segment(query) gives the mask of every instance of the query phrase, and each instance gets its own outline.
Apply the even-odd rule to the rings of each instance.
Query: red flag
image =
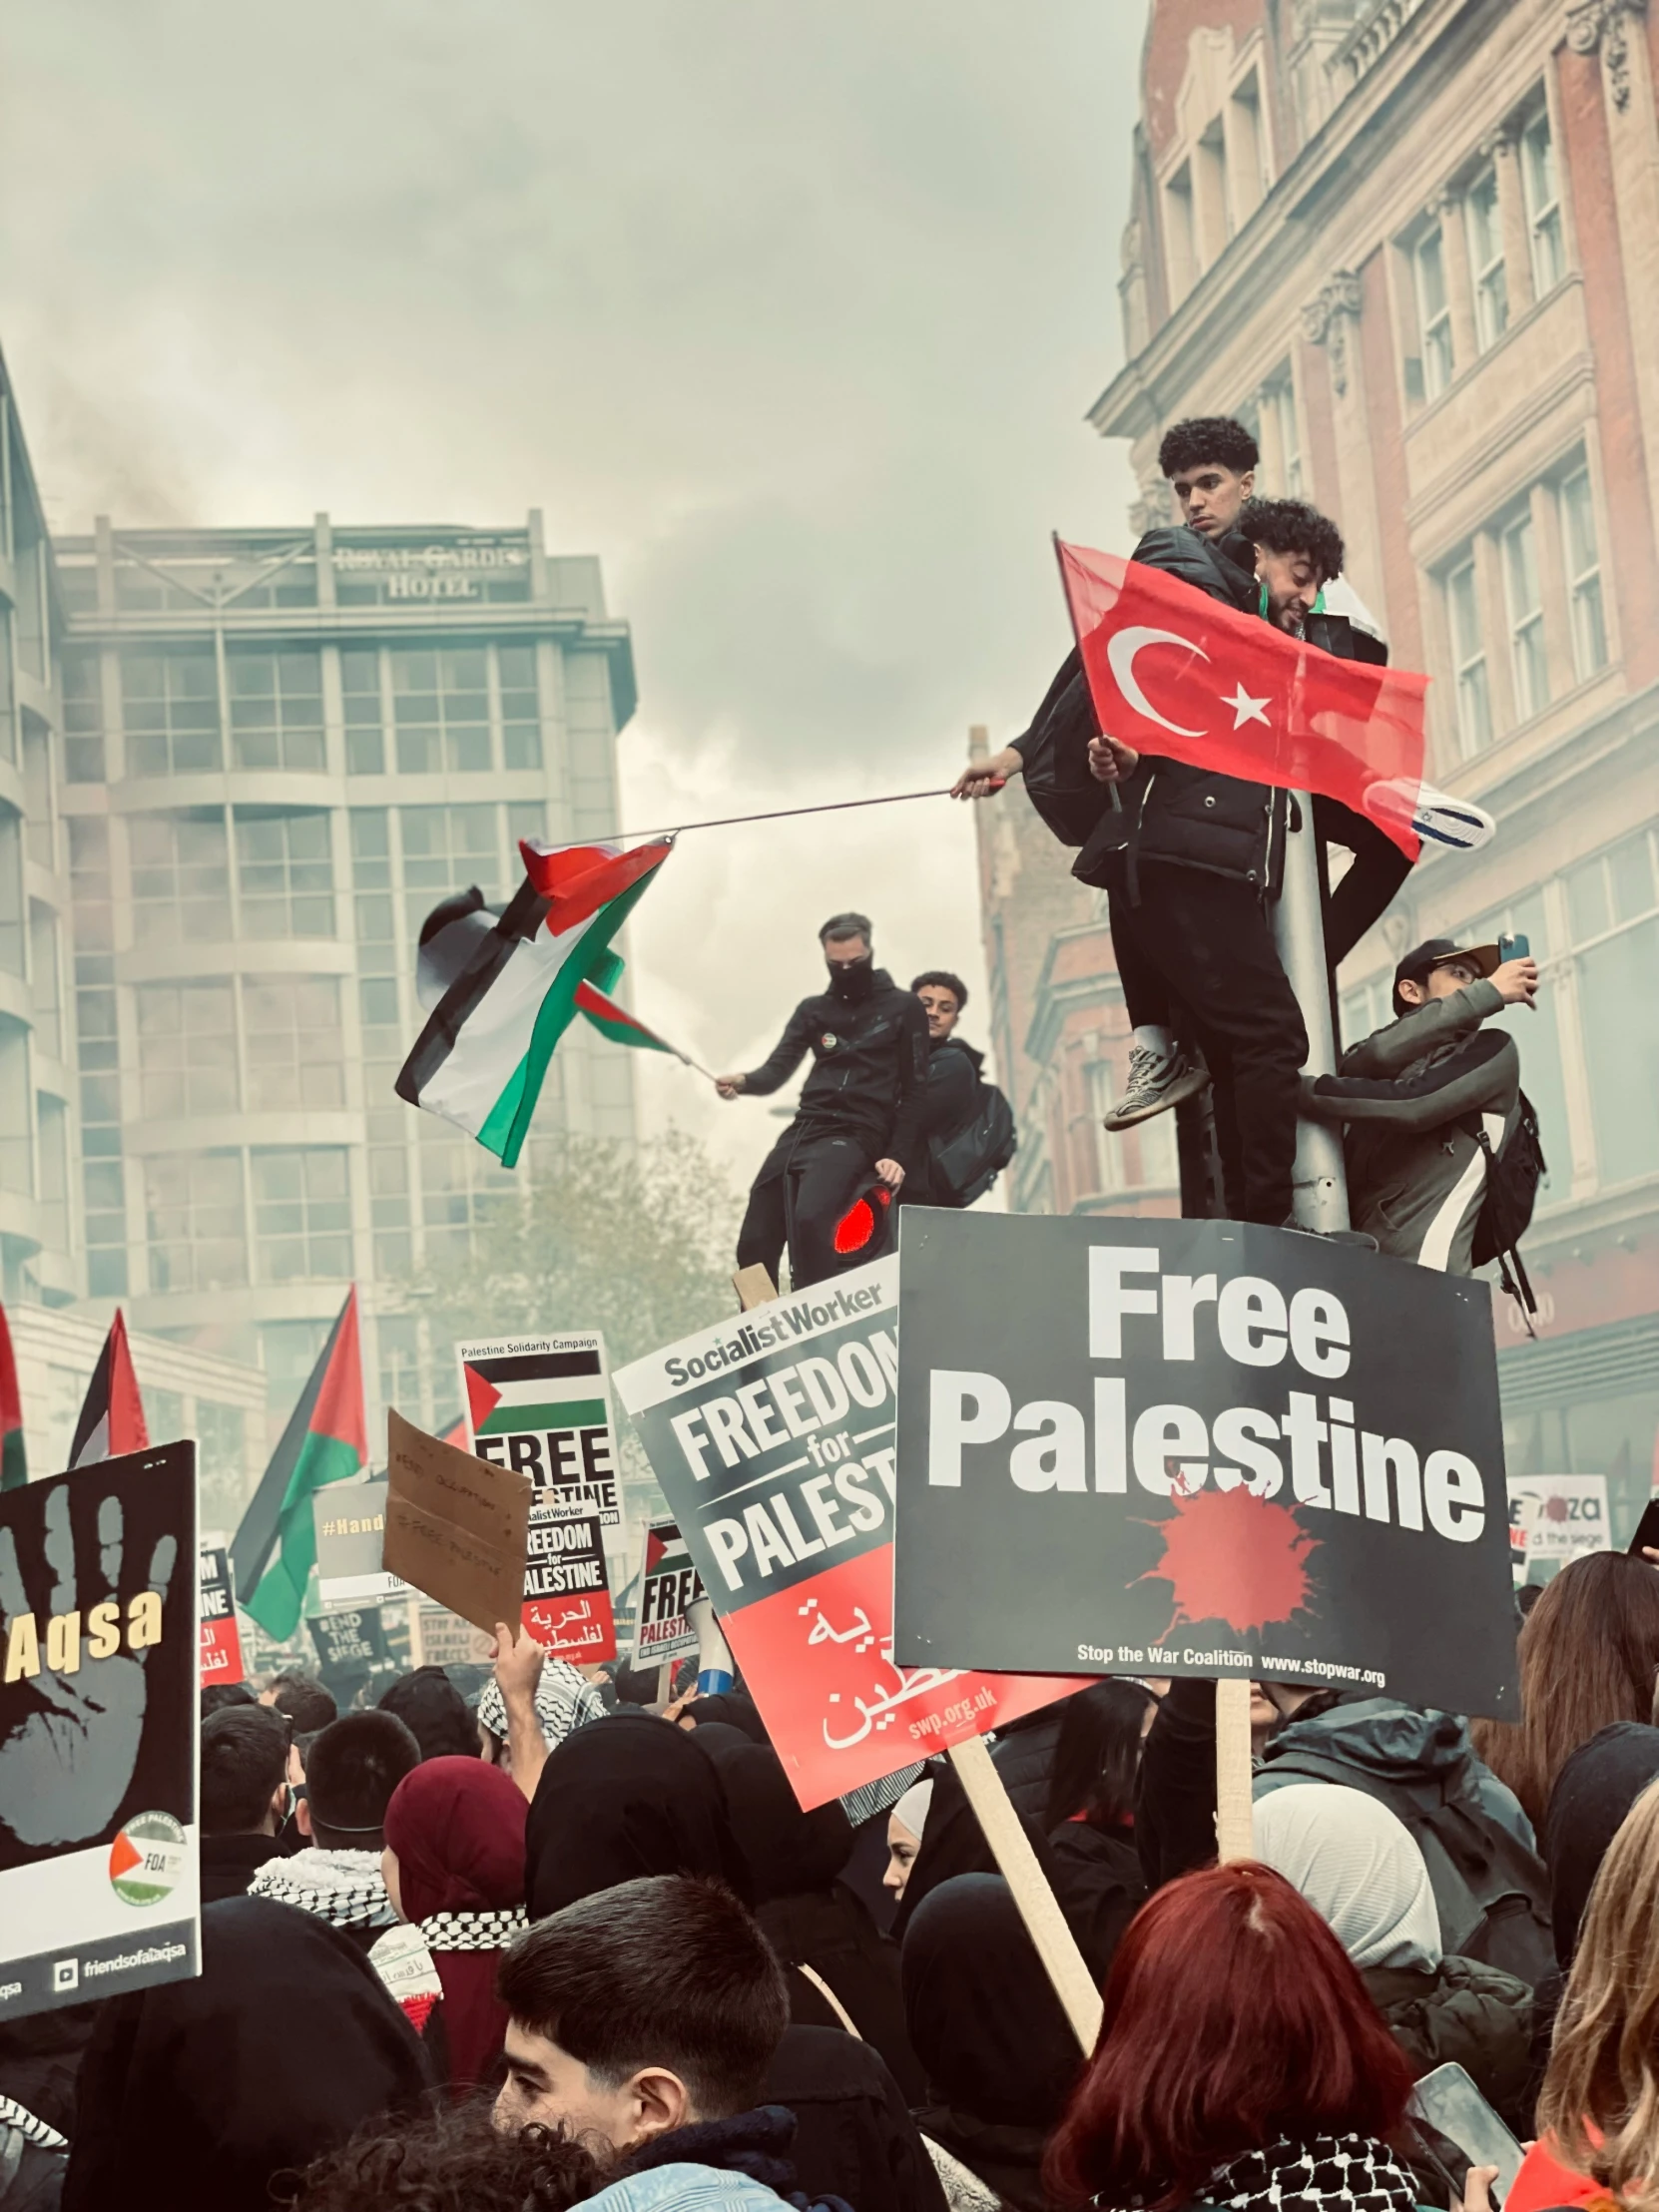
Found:
[[[149,1441],[139,1386],[131,1360],[124,1317],[118,1307],[91,1379],[70,1447],[70,1469],[146,1448]]]
[[[1413,859],[1420,843],[1411,824],[1423,770],[1426,677],[1336,657],[1208,597],[1182,581],[1124,558],[1057,542],[1062,578],[1101,730],[1137,750],[1236,778],[1329,796],[1367,817]]]

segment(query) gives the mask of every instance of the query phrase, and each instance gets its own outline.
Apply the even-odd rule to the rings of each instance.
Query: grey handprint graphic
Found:
[[[96,1476],[92,1469],[51,1485],[40,1512],[38,1548],[21,1527],[0,1526],[0,1637],[11,1661],[0,1707],[0,1830],[26,1851],[70,1846],[99,1838],[122,1803],[137,1770],[147,1710],[150,1648],[132,1626],[134,1596],[146,1587],[159,1603],[145,1613],[162,1616],[178,1562],[179,1540],[172,1532],[156,1536],[144,1561],[127,1561],[127,1509],[116,1489],[98,1499],[94,1526],[88,1526],[90,1499],[75,1484]],[[38,1669],[17,1662],[17,1649],[38,1659]],[[82,1522],[81,1559],[77,1561],[76,1518]],[[24,1563],[39,1552],[32,1574]]]

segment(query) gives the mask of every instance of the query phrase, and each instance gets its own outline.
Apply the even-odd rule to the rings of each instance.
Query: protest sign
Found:
[[[1306,1235],[1222,1222],[969,1215],[917,1209],[902,1216],[895,1652],[900,1662],[1246,1677],[1382,1689],[1409,1702],[1504,1718],[1517,1710],[1503,1461],[1488,1287]]]
[[[199,1603],[195,1444],[184,1440],[91,1465],[0,1494],[0,1616],[5,1658],[0,1673],[0,2021],[197,1973],[201,1966],[197,1814]]]
[[[440,1666],[488,1664],[493,1650],[493,1634],[479,1629],[446,1609],[422,1604],[419,1615],[420,1659],[423,1664]]]
[[[653,1523],[647,1532],[639,1596],[633,1655],[634,1664],[661,1665],[698,1652],[698,1634],[686,1616],[688,1606],[707,1593],[675,1521]]]
[[[1610,1548],[1609,1506],[1606,1474],[1550,1475],[1511,1478],[1507,1484],[1511,1556],[1517,1577],[1524,1579],[1533,1559],[1561,1563],[1589,1552]]]
[[[306,1624],[317,1653],[319,1676],[341,1707],[350,1704],[357,1691],[376,1673],[390,1669],[391,1657],[385,1622],[379,1608],[343,1608],[309,1618]]]
[[[595,1332],[570,1332],[552,1336],[478,1340],[457,1345],[467,1428],[477,1457],[527,1474],[534,1485],[521,1619],[540,1641],[559,1656],[596,1660],[616,1655],[609,1586],[624,1575],[626,1538],[608,1373],[602,1336]],[[594,1517],[604,1554],[600,1584],[568,1555],[572,1517],[580,1512]],[[568,1594],[556,1585],[577,1579],[588,1613],[570,1624],[561,1643],[548,1624],[558,1612],[546,1598]],[[569,1638],[593,1637],[579,1652]]]
[[[487,1633],[517,1617],[522,1601],[531,1483],[527,1477],[485,1462],[417,1429],[393,1409],[388,1409],[388,1489],[382,1563],[385,1569]]]
[[[891,1649],[897,1263],[886,1259],[727,1321],[618,1372],[617,1387],[802,1804],[808,1808],[1018,1717],[1080,1686],[1075,1679],[1015,1679],[930,1665],[914,1671],[893,1665]]]
[[[544,1494],[533,1505],[528,1532],[529,1553],[524,1580],[523,1624],[550,1654],[585,1664],[616,1657],[617,1647],[600,1516]]]
[[[387,1483],[385,1478],[328,1485],[312,1498],[319,1594],[324,1604],[367,1605],[408,1594],[408,1586],[400,1577],[386,1572],[381,1563]]]
[[[238,1684],[246,1678],[239,1625],[233,1599],[228,1555],[225,1547],[211,1547],[200,1551],[200,1684],[203,1689],[215,1684]]]

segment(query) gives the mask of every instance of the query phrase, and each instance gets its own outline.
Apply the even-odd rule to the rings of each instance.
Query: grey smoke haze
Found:
[[[553,548],[602,554],[613,606],[634,622],[643,706],[621,747],[627,817],[635,825],[948,782],[971,722],[1019,728],[1068,640],[1047,532],[1123,546],[1128,469],[1080,420],[1121,354],[1115,287],[1144,0],[291,0],[278,11],[184,0],[18,0],[0,23],[0,324],[53,521],[74,529],[100,510],[133,522],[509,521],[540,504]],[[973,843],[966,811],[937,803],[686,840],[634,927],[635,1003],[712,1064],[749,1061],[817,974],[816,925],[834,906],[868,906],[894,969],[944,963],[981,982]],[[720,1111],[681,1069],[651,1064],[643,1096],[748,1161],[773,1126],[754,1104]]]

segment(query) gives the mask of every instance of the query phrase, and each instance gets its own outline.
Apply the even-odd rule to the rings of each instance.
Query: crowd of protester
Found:
[[[1104,2002],[1098,2041],[1083,2052],[950,1762],[895,1779],[882,1806],[802,1810],[755,1704],[741,1691],[656,1705],[654,1673],[591,1679],[506,1637],[489,1688],[425,1667],[392,1683],[373,1708],[345,1712],[303,1675],[203,1699],[201,1975],[10,2024],[0,2032],[0,2205],[8,2212],[293,2207],[305,2212],[556,2212],[580,2202],[611,2212],[956,2212],[1400,2211],[1489,2205],[1485,2147],[1415,2100],[1422,2079],[1451,2062],[1525,2150],[1503,2212],[1592,2203],[1631,2212],[1659,2209],[1659,1582],[1647,1563],[1599,1554],[1566,1566],[1519,1628],[1522,1720],[1508,1729],[1350,1694],[1259,1684],[1253,1858],[1216,1865],[1213,1684],[1103,1681],[1003,1733],[992,1755]]]

